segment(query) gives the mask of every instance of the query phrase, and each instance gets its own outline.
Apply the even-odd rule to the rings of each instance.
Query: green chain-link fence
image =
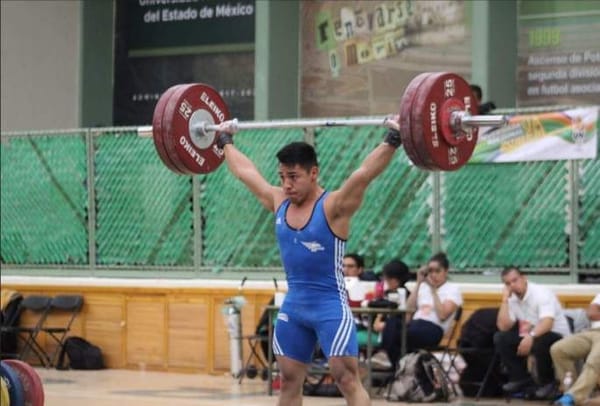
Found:
[[[209,175],[192,178],[173,174],[159,161],[151,141],[137,137],[134,129],[96,129],[57,133],[3,134],[1,150],[1,257],[4,270],[25,270],[32,266],[89,267],[93,272],[126,268],[143,272],[183,270],[256,270],[281,268],[271,215],[224,166]],[[535,270],[597,272],[600,265],[600,159],[575,162],[559,161],[469,165],[454,173],[429,173],[413,167],[403,152],[399,152],[384,173],[368,189],[362,207],[353,219],[347,250],[362,253],[376,269],[391,258],[401,258],[414,267],[424,262],[434,249],[447,249],[456,271],[468,271],[514,264]],[[382,129],[341,127],[317,129],[308,137],[316,146],[321,168],[320,181],[327,190],[336,189],[382,139]],[[236,139],[236,145],[250,156],[270,183],[278,183],[275,153],[285,143],[306,138],[303,130],[253,130]],[[570,244],[571,217],[575,219],[578,238],[576,244]],[[575,166],[576,174],[570,174],[569,166]],[[579,199],[570,199],[573,192]]]
[[[0,254],[3,264],[56,264],[75,265],[88,263],[87,202],[86,174],[87,169],[85,132],[64,133],[58,133],[46,136],[22,135],[16,138],[2,138],[0,154],[1,170],[1,209],[1,247]]]

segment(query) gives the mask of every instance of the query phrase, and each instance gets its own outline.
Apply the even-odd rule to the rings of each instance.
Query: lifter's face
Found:
[[[306,200],[309,195],[314,189],[317,183],[318,173],[318,167],[314,166],[308,171],[298,164],[290,165],[279,164],[279,175],[282,187],[285,194],[293,204],[299,204]]]

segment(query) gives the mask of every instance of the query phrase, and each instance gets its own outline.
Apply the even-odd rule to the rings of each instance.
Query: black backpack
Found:
[[[315,356],[310,365],[303,386],[303,395],[308,396],[340,397],[342,396],[341,392],[338,387],[329,371],[325,358],[323,357]],[[315,350],[315,354],[322,353],[320,347]]]
[[[303,385],[303,395],[308,396],[337,397],[342,397],[342,394],[330,373],[324,370],[322,371],[313,371],[308,373]]]
[[[417,402],[433,402],[437,401],[448,402],[450,398],[451,384],[444,373],[441,363],[430,353],[422,350],[418,352],[410,353],[401,358],[398,364],[393,380],[388,388],[388,393],[387,400],[392,401]]]
[[[80,337],[68,337],[65,341],[59,356],[57,367],[57,369],[66,369],[69,367],[72,369],[91,370],[105,369],[102,353],[99,347],[92,344],[86,340]],[[65,366],[65,353],[68,357],[69,361],[69,366]]]

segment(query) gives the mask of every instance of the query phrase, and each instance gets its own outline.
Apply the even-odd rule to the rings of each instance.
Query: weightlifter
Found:
[[[319,169],[316,153],[312,146],[303,142],[294,142],[283,147],[278,153],[280,186],[270,185],[259,172],[251,160],[234,146],[232,134],[236,130],[228,121],[220,124],[217,146],[223,150],[228,169],[255,195],[265,208],[275,214],[275,231],[288,284],[288,292],[278,315],[273,340],[273,346],[281,376],[281,389],[278,401],[278,406],[294,406],[302,404],[302,387],[317,339],[328,359],[330,370],[348,405],[355,406],[370,405],[369,395],[361,383],[358,368],[358,348],[355,328],[346,293],[342,268],[342,260],[349,231],[351,217],[359,209],[368,185],[387,167],[401,142],[397,115],[392,119],[384,141],[373,150],[336,191],[327,191],[318,183]]]

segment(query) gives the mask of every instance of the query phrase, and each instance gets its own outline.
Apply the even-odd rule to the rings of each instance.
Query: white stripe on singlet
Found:
[[[329,356],[343,356],[351,335],[353,319],[347,304],[347,294],[343,275],[342,266],[343,257],[345,249],[345,241],[335,238],[335,251],[334,255],[335,261],[335,274],[342,310],[342,321],[339,326],[332,344]]]

